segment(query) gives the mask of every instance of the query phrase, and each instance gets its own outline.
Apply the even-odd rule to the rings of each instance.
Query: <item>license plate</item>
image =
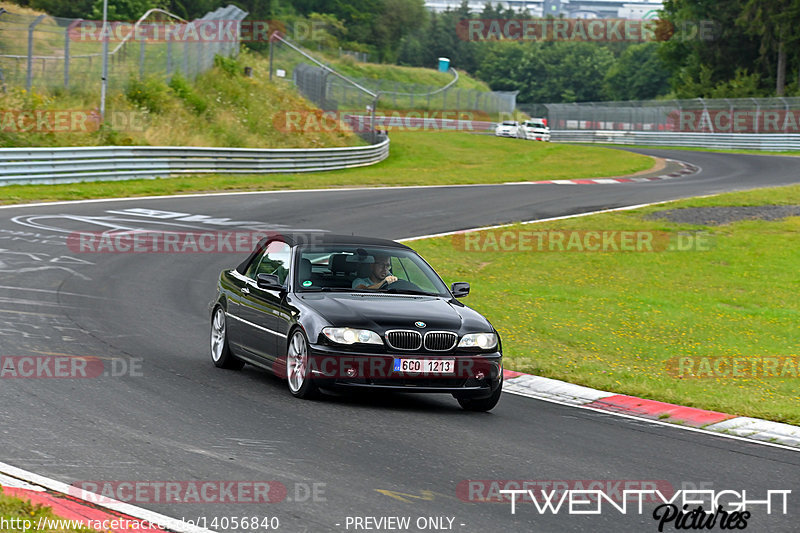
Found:
[[[395,372],[399,372],[419,374],[454,374],[455,359],[417,359],[395,358],[393,369]]]

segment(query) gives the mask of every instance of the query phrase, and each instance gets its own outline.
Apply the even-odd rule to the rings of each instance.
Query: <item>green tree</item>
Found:
[[[653,42],[630,45],[620,56],[607,73],[605,77],[605,96],[611,100],[641,100],[652,99],[665,94],[669,91],[669,74],[663,61],[658,54],[659,43]]]
[[[108,0],[107,11],[108,20],[117,21],[133,21],[137,20],[149,10],[160,6],[157,0]],[[95,0],[92,9],[91,17],[96,20],[102,20],[103,14],[103,0]]]
[[[606,74],[615,62],[614,56],[608,49],[589,42],[539,42],[527,44],[515,76],[522,87],[518,98],[520,102],[540,103],[570,101],[599,101],[605,98],[603,83]]]
[[[73,0],[69,2],[65,2],[62,0],[32,0],[29,5],[34,9],[40,10],[45,12],[52,16],[70,18],[90,18],[92,7],[94,0]]]
[[[800,0],[747,0],[742,12],[737,21],[740,27],[743,27],[746,33],[760,38],[761,44],[759,51],[762,57],[773,55],[778,56],[775,68],[775,92],[777,96],[785,95],[788,48],[792,45],[796,48],[800,35],[800,29],[798,25],[800,13]]]
[[[717,86],[735,78],[737,71],[744,69],[759,75],[761,91],[767,95],[774,80],[771,76],[769,62],[761,60],[758,40],[737,22],[742,15],[746,0],[728,0],[721,2],[714,0],[665,0],[661,16],[662,21],[661,36],[669,39],[660,44],[659,53],[671,75],[670,82],[674,93],[680,98],[691,98],[709,96]]]
[[[437,63],[437,57],[450,57],[452,67],[471,72],[477,70],[478,60],[476,56],[477,48],[474,43],[465,40],[457,31],[459,21],[466,19],[471,16],[466,5],[462,4],[457,10],[450,10],[440,13],[430,13],[425,21],[403,40],[398,58],[402,64],[414,66],[434,67]]]
[[[520,74],[527,71],[527,64],[523,65],[526,50],[524,44],[514,41],[495,41],[491,42],[480,43],[477,76],[489,84],[493,90],[507,91],[522,90],[526,88],[525,79],[520,79]]]
[[[424,5],[424,0],[383,0],[377,23],[373,25],[373,33],[372,38],[375,45],[379,48],[382,59],[394,63],[398,57],[398,49],[404,37],[411,34],[415,28],[426,25],[428,18],[428,12]]]
[[[305,22],[309,28],[313,28],[313,32],[308,36],[314,41],[309,43],[301,41],[301,44],[308,46],[310,45],[319,46],[329,49],[334,49],[339,47],[345,41],[347,34],[347,29],[344,23],[331,14],[311,13]]]

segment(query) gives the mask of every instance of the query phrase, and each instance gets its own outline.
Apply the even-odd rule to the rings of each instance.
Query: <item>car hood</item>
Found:
[[[419,331],[442,330],[461,332],[491,331],[491,326],[482,315],[456,301],[438,297],[364,293],[340,294],[316,294],[301,295],[302,302],[324,317],[326,321],[332,325],[371,329],[381,332],[391,329],[417,329],[415,322],[424,322],[425,326]]]

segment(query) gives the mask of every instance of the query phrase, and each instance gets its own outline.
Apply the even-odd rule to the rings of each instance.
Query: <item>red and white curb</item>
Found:
[[[698,172],[700,168],[694,165],[687,163],[668,159],[666,161],[680,164],[683,168],[678,171],[657,176],[643,177],[596,178],[586,179],[556,180],[513,182],[506,184],[545,184],[568,185],[605,184],[638,183],[672,179],[684,176]]]
[[[104,533],[152,533],[165,530],[177,533],[215,533],[211,530],[199,527],[180,520],[157,513],[126,503],[118,501],[82,490],[78,491],[64,483],[0,462],[0,484],[3,494],[22,499],[51,508],[56,519],[77,521],[89,527],[96,523],[119,524],[119,528],[107,528]],[[147,523],[164,529],[123,527],[126,519],[129,526],[133,523]],[[94,503],[100,501],[104,503]]]
[[[716,432],[728,437],[756,441],[762,444],[774,445],[800,451],[800,427],[756,418],[740,417],[723,413],[661,402],[603,391],[548,378],[504,370],[503,392],[529,397],[560,404],[613,413],[619,415],[650,420],[657,423],[672,425],[678,428]]]

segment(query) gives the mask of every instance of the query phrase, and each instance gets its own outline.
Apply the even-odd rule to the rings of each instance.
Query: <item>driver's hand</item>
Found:
[[[385,279],[384,277],[384,283],[389,284],[396,282],[398,279],[397,277],[392,275],[388,275]]]

